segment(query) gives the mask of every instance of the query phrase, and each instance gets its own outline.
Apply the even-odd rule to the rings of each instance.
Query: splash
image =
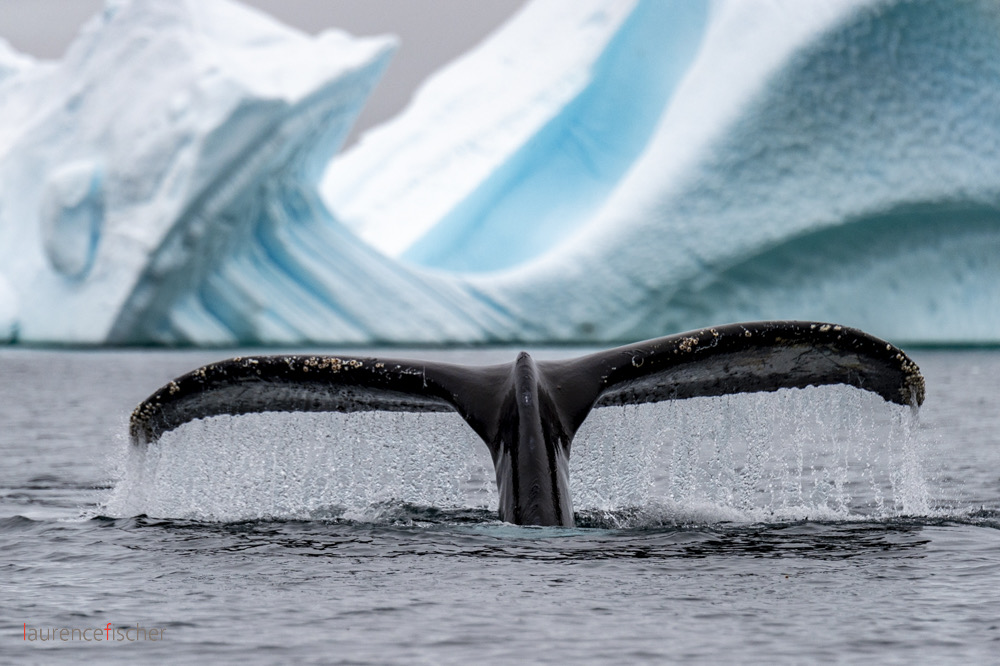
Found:
[[[570,465],[571,493],[582,522],[618,527],[688,524],[775,522],[803,520],[866,520],[928,514],[930,502],[923,466],[924,446],[915,434],[916,414],[907,408],[890,407],[875,395],[844,387],[825,387],[597,409],[589,416],[574,441]],[[495,510],[498,499],[489,451],[457,414],[362,412],[350,414],[277,413],[215,417],[191,423],[165,434],[158,443],[145,448],[125,446],[118,481],[104,508],[111,516],[149,516],[223,522],[266,519],[345,520],[383,524],[428,514],[421,507],[468,516],[468,510]]]
[[[883,519],[907,515],[926,515],[930,509],[929,492],[923,468],[924,446],[916,435],[916,411],[904,407],[890,406],[873,394],[838,386],[760,394],[744,394],[596,410],[578,433],[570,463],[577,509],[592,514],[606,514],[619,526],[668,523],[769,522],[808,520]]]
[[[111,516],[140,515],[224,522],[265,519],[347,519],[365,522],[391,521],[401,505],[431,506],[441,508],[484,508],[495,504],[495,483],[488,451],[457,414],[362,412],[347,414],[266,413],[236,417],[224,416],[196,421],[165,434],[156,444],[143,448],[128,446],[119,480],[104,510]]]

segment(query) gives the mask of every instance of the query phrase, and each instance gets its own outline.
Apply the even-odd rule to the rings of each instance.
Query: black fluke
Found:
[[[524,525],[574,525],[573,509],[569,491],[568,464],[573,437],[591,410],[596,407],[843,383],[876,393],[889,402],[917,406],[924,400],[924,381],[917,366],[899,349],[859,330],[825,323],[776,321],[725,325],[642,342],[567,360],[537,362],[523,351],[512,364],[478,367],[431,362],[325,356],[268,356],[236,358],[205,366],[169,383],[137,407],[131,416],[130,433],[134,445],[149,445],[162,434],[192,420],[218,415],[284,411],[457,411],[488,446],[495,466],[501,520]]]

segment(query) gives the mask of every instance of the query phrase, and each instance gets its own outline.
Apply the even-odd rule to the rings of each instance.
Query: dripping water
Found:
[[[913,410],[889,405],[872,394],[845,387],[826,387],[596,409],[585,421],[573,443],[570,461],[571,494],[582,523],[622,527],[664,524],[872,519],[925,514],[930,510],[920,440],[914,436],[916,421]],[[126,446],[117,483],[104,509],[112,516],[140,515],[226,522],[263,519],[399,521],[402,507],[421,507],[447,511],[495,510],[498,498],[488,450],[456,413],[359,412],[350,414],[276,413],[214,417],[182,426],[147,448]]]
[[[923,469],[923,446],[915,435],[916,410],[888,404],[872,394],[840,386],[737,395],[598,409],[589,417],[575,439],[571,467],[577,509],[600,513],[621,513],[633,522],[777,522],[795,520],[881,519],[906,515],[924,515],[930,510],[928,489]]]
[[[265,519],[328,519],[341,518],[377,521],[380,513],[400,504],[445,508],[484,508],[495,504],[495,484],[488,450],[456,414],[426,413],[360,412],[348,414],[274,413],[217,417],[196,421],[164,434],[159,441],[145,448],[128,446],[119,479],[105,509],[112,516],[140,515],[226,522]]]

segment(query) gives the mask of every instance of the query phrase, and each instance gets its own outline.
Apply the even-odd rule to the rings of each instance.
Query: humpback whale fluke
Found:
[[[488,446],[494,463],[500,499],[499,514],[504,521],[533,525],[573,525],[573,509],[569,493],[568,464],[572,439],[589,412],[596,407],[842,383],[876,393],[889,402],[917,406],[924,400],[924,381],[916,365],[898,348],[856,329],[822,323],[775,321],[725,325],[642,342],[567,360],[537,362],[523,351],[512,364],[477,367],[431,362],[307,355],[240,357],[204,366],[163,386],[133,411],[129,428],[133,445],[144,446],[187,421],[217,415],[277,411],[457,411]]]

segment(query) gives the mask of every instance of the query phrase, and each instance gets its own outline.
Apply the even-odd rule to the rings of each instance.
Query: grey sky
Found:
[[[337,27],[356,35],[395,34],[401,38],[401,46],[358,121],[349,143],[357,132],[386,120],[405,106],[416,86],[432,72],[481,40],[527,1],[520,0],[242,0],[247,4],[262,10],[283,22],[311,33],[317,33],[327,28]],[[0,0],[0,37],[8,40],[16,49],[44,58],[56,58],[61,56],[83,22],[103,7],[103,0]]]

